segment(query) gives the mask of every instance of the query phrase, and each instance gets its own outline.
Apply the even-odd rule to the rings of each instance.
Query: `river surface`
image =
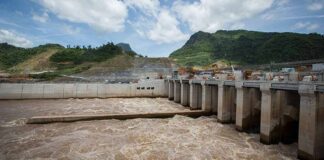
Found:
[[[57,115],[98,114],[109,113],[134,113],[153,112],[176,111],[184,111],[188,110],[180,105],[162,98],[112,98],[108,99],[71,99],[49,100],[20,100],[0,101],[0,159],[119,159],[132,159],[136,160],[149,159],[181,159],[185,160],[216,159],[271,159],[275,160],[282,159],[295,159],[297,156],[297,144],[286,145],[282,144],[274,145],[264,145],[260,143],[258,134],[249,134],[236,131],[234,125],[221,124],[216,121],[216,116],[202,117],[196,119],[183,116],[176,116],[172,118],[162,119],[147,119],[113,120],[86,121],[70,123],[62,123],[27,125],[25,123],[27,118],[34,116]]]

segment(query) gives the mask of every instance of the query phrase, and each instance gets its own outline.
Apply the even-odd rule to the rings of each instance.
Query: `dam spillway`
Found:
[[[217,115],[218,122],[225,123],[234,123],[238,131],[253,132],[260,134],[260,142],[267,144],[276,144],[280,142],[288,143],[298,142],[298,157],[302,159],[323,159],[324,141],[324,83],[302,82],[280,82],[258,81],[227,81],[205,80],[189,80],[190,90],[182,89],[176,89],[177,86],[185,86],[186,82],[175,79],[166,81],[169,91],[166,93],[174,92],[170,99],[179,102],[179,101],[174,95],[179,95],[185,99],[187,98],[181,95],[185,92],[189,92],[189,105],[190,109],[200,109],[211,112]],[[179,82],[183,82],[184,85],[178,85]]]
[[[82,98],[108,98],[118,97],[122,98],[139,97],[168,97],[168,99],[180,104],[191,110],[201,110],[215,114],[215,123],[232,126],[240,133],[250,133],[259,135],[258,140],[265,144],[276,144],[280,143],[289,144],[298,143],[298,157],[304,159],[322,159],[323,141],[323,84],[319,83],[289,83],[253,81],[237,81],[195,80],[187,80],[169,79],[133,84],[0,84],[0,99],[3,99],[3,105],[10,99],[16,100],[23,99],[28,99],[36,101],[42,101],[42,99]],[[56,85],[55,89],[48,89]]]

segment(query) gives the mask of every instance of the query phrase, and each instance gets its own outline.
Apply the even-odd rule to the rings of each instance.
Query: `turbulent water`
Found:
[[[190,159],[271,159],[275,160],[280,159],[295,159],[297,150],[297,144],[287,145],[264,145],[259,142],[259,135],[242,133],[236,131],[233,125],[224,125],[216,122],[215,116],[197,118],[197,119],[181,116],[165,119],[148,119],[114,120],[89,121],[69,123],[61,123],[38,125],[25,125],[26,118],[38,115],[66,115],[108,113],[134,113],[172,111],[180,111],[187,110],[180,105],[171,102],[166,99],[154,99],[140,98],[124,99],[113,98],[111,99],[77,99],[55,100],[32,100],[10,101],[0,101],[0,159],[89,159]]]

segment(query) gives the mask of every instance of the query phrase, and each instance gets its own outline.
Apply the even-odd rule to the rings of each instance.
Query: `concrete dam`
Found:
[[[193,110],[199,109],[216,114],[218,122],[223,123],[235,123],[236,129],[241,132],[256,132],[260,134],[260,142],[267,144],[275,144],[280,142],[287,143],[298,142],[298,158],[305,159],[323,159],[324,144],[324,83],[317,84],[311,83],[290,83],[250,81],[235,81],[195,80],[184,80],[174,79],[165,81],[169,100],[173,100],[176,102],[189,107]]]
[[[115,114],[87,115],[60,115],[30,116],[25,123],[35,124],[40,123],[87,121],[88,120],[120,119],[147,118],[167,118],[176,115],[180,115],[192,117],[207,116],[214,115],[218,123],[226,125],[235,125],[235,129],[240,133],[251,133],[260,135],[259,141],[265,145],[282,143],[285,144],[297,143],[297,157],[301,159],[324,159],[324,84],[311,82],[287,82],[253,81],[201,80],[166,79],[168,80],[148,80],[137,83],[123,84],[76,83],[57,84],[57,83],[18,84],[0,83],[0,98],[3,103],[10,103],[14,100],[30,100],[41,101],[41,99],[96,98],[143,98],[148,97],[153,98],[157,97],[168,98],[173,103],[177,103],[189,110],[173,110],[165,106],[160,109],[166,108],[162,113],[154,111],[149,113],[138,114],[138,113]]]

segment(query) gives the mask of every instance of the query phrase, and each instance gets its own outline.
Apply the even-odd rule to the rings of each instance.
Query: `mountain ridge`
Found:
[[[300,60],[306,60],[320,58],[324,58],[324,36],[316,33],[307,34],[287,32],[265,32],[241,30],[234,30],[230,31],[220,30],[214,33],[209,33],[200,31],[193,34],[187,42],[180,48],[171,53],[169,57],[174,60],[180,65],[185,66],[203,66],[211,64],[218,60],[224,60],[236,64],[261,64],[275,62],[295,61]]]

